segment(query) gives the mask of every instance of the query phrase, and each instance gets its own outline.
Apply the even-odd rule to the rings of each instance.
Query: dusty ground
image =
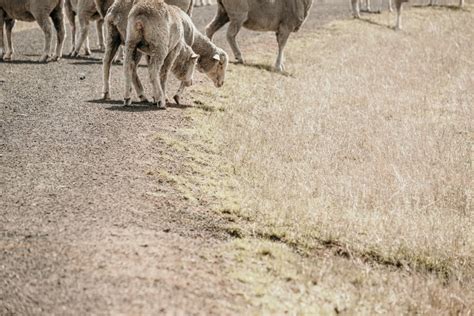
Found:
[[[171,175],[187,170],[182,148],[175,144],[170,145],[169,138],[193,128],[193,121],[188,108],[171,106],[165,111],[155,111],[143,105],[127,109],[121,107],[121,67],[114,67],[112,96],[117,102],[100,103],[101,79],[100,52],[86,59],[64,59],[58,63],[40,64],[35,63],[43,43],[42,33],[36,29],[29,30],[23,28],[13,36],[17,54],[13,63],[0,63],[1,152],[0,251],[0,314],[203,314],[223,314],[240,313],[254,309],[240,291],[240,285],[237,280],[226,276],[234,258],[223,255],[220,251],[230,239],[228,227],[229,219],[215,214],[209,207],[218,197],[201,195],[196,199],[197,192],[184,193]],[[304,30],[309,31],[332,20],[351,16],[347,1],[316,3]],[[255,54],[273,40],[271,35],[242,32],[240,40],[246,54]],[[201,29],[212,17],[215,6],[195,10],[195,19]],[[216,41],[229,51],[222,30]],[[195,96],[189,96],[185,103],[194,104]],[[209,81],[201,76],[200,83],[210,85]]]

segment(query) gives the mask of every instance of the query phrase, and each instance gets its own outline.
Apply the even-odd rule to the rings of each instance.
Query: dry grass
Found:
[[[274,54],[247,57],[256,67],[232,66],[226,86],[215,96],[208,95],[204,87],[197,88],[201,107],[221,109],[201,116],[208,135],[220,148],[222,159],[229,163],[239,184],[232,193],[238,195],[239,199],[232,212],[251,221],[238,225],[252,246],[242,249],[252,260],[243,259],[233,268],[245,274],[265,265],[266,260],[252,254],[262,238],[285,243],[285,251],[293,255],[275,257],[288,262],[290,270],[303,264],[310,272],[298,270],[290,283],[303,288],[300,302],[325,309],[321,302],[328,302],[340,312],[337,301],[344,302],[343,310],[361,313],[372,312],[471,313],[473,304],[474,246],[473,229],[474,51],[474,7],[468,6],[466,10],[414,9],[404,13],[404,32],[394,32],[387,27],[389,15],[371,16],[371,23],[351,20],[336,22],[315,33],[306,33],[290,39],[287,63],[291,76],[284,76],[263,70],[258,65],[271,64]],[[261,283],[276,287],[283,278],[282,273],[273,273],[268,282],[259,280],[242,280],[250,289]],[[293,299],[296,292],[283,286],[269,296],[278,301]],[[309,274],[322,272],[329,275],[324,282],[311,286]],[[255,293],[258,307],[271,312],[271,300],[261,301]],[[325,263],[312,254],[331,254]],[[267,272],[257,270],[256,275],[264,277]],[[316,285],[319,292],[311,292]]]

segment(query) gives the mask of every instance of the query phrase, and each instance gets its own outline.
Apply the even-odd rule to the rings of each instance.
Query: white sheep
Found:
[[[172,70],[174,63],[178,64],[182,71],[180,80],[187,86],[191,85],[195,66],[198,57],[186,43],[185,39],[184,24],[179,13],[182,10],[175,6],[168,5],[162,0],[135,0],[128,17],[127,33],[125,49],[124,71],[125,81],[124,104],[131,105],[130,95],[133,75],[136,75],[136,68],[143,53],[147,56],[149,76],[153,87],[153,103],[160,108],[166,108],[166,85],[168,73]],[[158,74],[161,78],[158,84]]]
[[[39,60],[41,62],[52,61],[56,61],[62,57],[63,46],[65,38],[65,29],[63,15],[63,0],[0,0],[0,24],[1,28],[0,37],[0,59],[6,60],[10,60],[13,54],[12,39],[12,30],[16,20],[27,21],[29,22],[36,21],[42,30],[45,36],[44,50]],[[53,24],[57,34],[57,42],[54,54],[50,58],[50,53],[52,34],[52,24]],[[3,30],[4,26],[7,39],[7,47],[5,52],[4,48],[4,34]]]

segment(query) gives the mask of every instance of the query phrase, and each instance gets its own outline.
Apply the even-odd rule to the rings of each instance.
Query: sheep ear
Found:
[[[220,61],[220,55],[216,53],[216,54],[213,55],[213,59],[217,61]]]
[[[193,59],[194,60],[199,58],[200,56],[194,53],[193,53],[191,57],[191,59]]]

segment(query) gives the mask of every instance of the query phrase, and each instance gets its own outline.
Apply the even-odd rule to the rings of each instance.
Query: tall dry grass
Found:
[[[385,26],[390,18],[387,14],[371,17],[370,23],[352,20],[336,22],[317,32],[303,34],[290,40],[287,53],[287,67],[292,75],[286,76],[261,70],[274,59],[273,47],[261,56],[246,56],[251,66],[232,67],[226,86],[215,99],[207,97],[206,102],[219,106],[226,104],[224,112],[210,117],[224,154],[230,160],[240,184],[236,189],[240,197],[240,211],[251,218],[251,232],[259,236],[267,236],[307,249],[326,247],[343,249],[343,254],[368,261],[432,273],[441,278],[472,285],[474,242],[473,218],[474,62],[474,8],[470,5],[466,10],[428,9],[413,9],[406,16],[404,22],[405,31],[395,32]]]

